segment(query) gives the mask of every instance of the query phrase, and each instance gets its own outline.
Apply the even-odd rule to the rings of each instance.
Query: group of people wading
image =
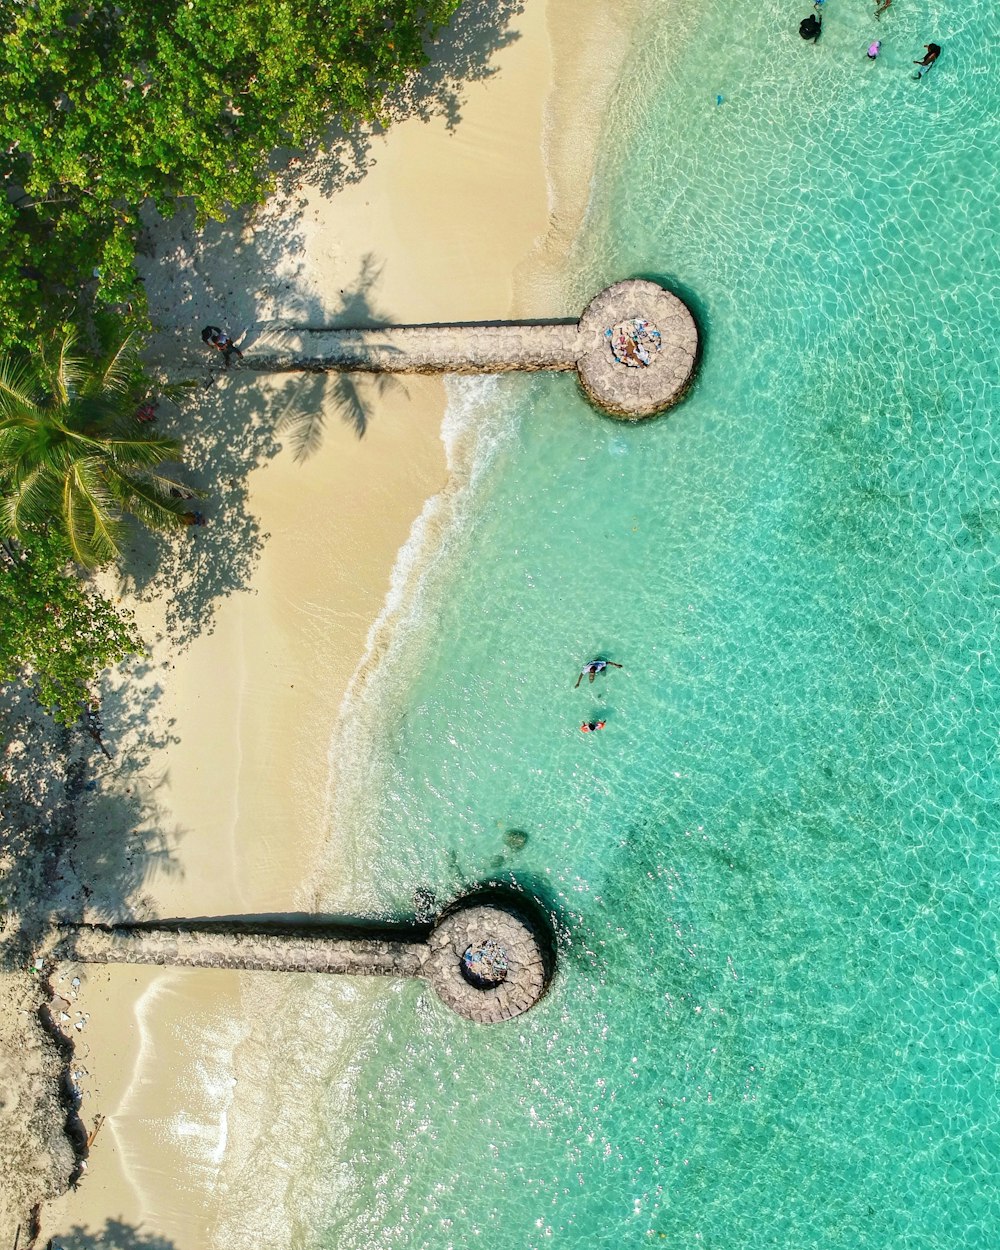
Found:
[[[822,31],[822,17],[821,12],[827,0],[813,0],[815,12],[802,20],[799,25],[799,35],[804,40],[816,43]],[[913,62],[918,68],[913,77],[919,80],[937,60],[943,50],[935,43],[930,43],[925,46],[925,55],[920,59]],[[871,62],[877,59],[881,51],[881,40],[874,40],[869,44],[866,55]],[[893,0],[877,0],[874,16],[878,20],[890,7]]]

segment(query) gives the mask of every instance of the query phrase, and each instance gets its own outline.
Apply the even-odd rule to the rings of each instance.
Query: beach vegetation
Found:
[[[77,354],[71,330],[48,348],[20,361],[12,356],[0,362],[0,535],[26,546],[37,533],[58,532],[73,560],[84,568],[95,568],[118,557],[128,515],[151,528],[160,529],[187,524],[189,491],[161,466],[180,455],[177,441],[152,434],[137,418],[145,384],[128,337],[99,357]]]
[[[231,207],[260,201],[269,186],[268,159],[277,146],[301,147],[317,142],[331,123],[381,122],[386,93],[402,85],[425,59],[424,40],[451,17],[460,0],[259,0],[253,5],[220,5],[214,0],[131,0],[126,6],[107,0],[32,0],[0,8],[0,124],[4,137],[0,168],[4,192],[0,197],[0,351],[32,347],[38,335],[85,321],[94,308],[114,308],[122,318],[142,319],[142,298],[135,266],[141,207],[148,202],[169,216],[179,196],[190,199],[200,220],[224,217]]]
[[[102,672],[143,649],[131,615],[119,609],[87,579],[79,576],[63,538],[57,533],[40,531],[32,534],[24,544],[5,539],[0,542],[0,684],[23,684],[60,725],[74,726],[94,708],[96,684]]]

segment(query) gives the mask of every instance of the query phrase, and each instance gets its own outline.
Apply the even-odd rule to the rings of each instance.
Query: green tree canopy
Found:
[[[19,365],[8,359],[0,362],[0,533],[27,546],[40,530],[56,529],[76,562],[94,568],[118,556],[126,513],[153,529],[185,524],[186,507],[181,482],[160,472],[160,466],[180,454],[177,442],[152,436],[135,419],[141,383],[127,340],[101,360],[72,355],[73,336],[67,335],[52,356],[42,351]]]
[[[67,549],[59,536],[49,534],[35,534],[25,547],[0,540],[0,683],[24,682],[61,725],[73,726],[92,703],[95,683],[102,671],[142,648],[132,620],[74,574]]]
[[[375,118],[385,93],[423,61],[423,38],[452,15],[460,0],[257,0],[252,4],[221,4],[216,0],[11,0],[0,7],[0,172],[8,195],[0,197],[0,351],[14,343],[26,345],[57,316],[71,319],[98,277],[97,297],[111,303],[128,300],[137,288],[133,263],[138,207],[148,198],[169,214],[175,196],[191,196],[201,216],[221,216],[227,206],[253,202],[260,197],[265,159],[278,144],[299,145],[317,137],[334,118],[350,122]]]

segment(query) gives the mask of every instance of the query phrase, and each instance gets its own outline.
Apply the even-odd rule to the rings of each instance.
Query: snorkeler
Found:
[[[609,667],[622,668],[622,665],[617,663],[598,658],[587,663],[581,670],[576,683],[574,689],[578,687],[585,675],[587,676],[592,684],[596,675],[603,672]]]
[[[585,722],[581,724],[580,729],[582,733],[593,733],[606,727],[606,720],[595,721]]]

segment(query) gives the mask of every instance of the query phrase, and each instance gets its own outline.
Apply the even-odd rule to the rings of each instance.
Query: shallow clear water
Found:
[[[515,1024],[486,1030],[463,1023],[416,983],[388,992],[353,1088],[353,1123],[329,1168],[350,1174],[300,1243],[336,1247],[599,1246],[989,1247],[999,1227],[996,954],[997,686],[1000,495],[997,395],[999,45],[973,5],[898,2],[877,29],[866,5],[830,0],[817,48],[797,39],[798,8],[679,0],[651,8],[645,43],[621,88],[572,282],[580,301],[609,281],[634,274],[663,278],[693,304],[706,344],[696,391],[670,418],[643,427],[618,426],[591,413],[566,377],[455,383],[453,404],[492,429],[490,458],[399,648],[372,682],[363,754],[338,761],[353,843],[353,877],[326,901],[347,908],[360,894],[404,912],[418,884],[447,899],[472,882],[503,875],[540,897],[565,928],[560,967],[549,998]],[[578,665],[598,653],[625,666],[574,691]],[[931,38],[945,46],[940,63],[918,84],[907,67]],[[583,736],[578,725],[600,711],[607,731]],[[869,65],[863,50],[878,33],[884,55]],[[521,851],[503,840],[512,828],[529,835]]]

